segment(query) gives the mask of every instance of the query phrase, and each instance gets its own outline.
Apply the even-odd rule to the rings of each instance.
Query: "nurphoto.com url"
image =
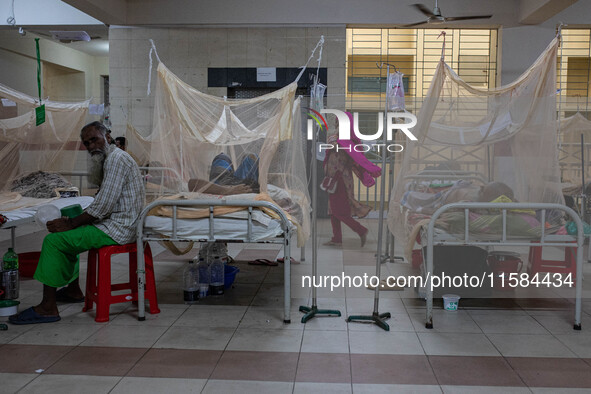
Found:
[[[330,288],[331,292],[340,287],[369,287],[374,288],[378,286],[382,288],[391,287],[413,287],[424,288],[429,287],[432,291],[436,288],[445,287],[464,288],[469,287],[473,288],[492,287],[496,280],[502,287],[527,287],[531,286],[540,287],[561,287],[565,285],[571,287],[575,285],[571,274],[564,276],[558,273],[536,273],[532,275],[525,273],[513,273],[506,275],[497,275],[485,272],[481,276],[464,274],[465,275],[447,275],[443,272],[439,275],[433,275],[429,273],[424,277],[420,275],[396,276],[388,276],[382,281],[376,276],[367,274],[350,276],[343,273],[339,275],[312,276],[306,275],[302,276],[302,287]]]

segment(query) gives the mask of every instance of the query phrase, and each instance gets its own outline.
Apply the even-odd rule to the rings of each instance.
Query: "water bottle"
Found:
[[[19,266],[18,261],[18,254],[14,252],[13,248],[9,248],[7,252],[5,253],[3,257],[3,261],[2,270],[7,271],[14,270],[18,270]]]
[[[4,292],[2,299],[17,299],[19,296],[19,272],[18,255],[14,252],[13,248],[9,248],[5,255],[4,253],[0,275],[0,287]]]
[[[209,266],[207,262],[204,257],[199,257],[198,267],[199,279],[199,297],[204,298],[207,296],[209,288],[210,274]]]
[[[224,295],[224,267],[223,263],[220,258],[216,255],[210,267],[210,280],[209,291],[210,295]]]
[[[191,260],[185,268],[183,273],[183,277],[184,283],[183,292],[184,300],[185,304],[193,304],[197,302],[199,297],[199,277],[198,264],[195,264],[195,260]]]
[[[211,255],[214,256],[220,256],[219,242],[214,242],[211,246]]]

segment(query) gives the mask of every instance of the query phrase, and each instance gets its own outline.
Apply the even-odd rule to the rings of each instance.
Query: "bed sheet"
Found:
[[[245,238],[247,233],[247,221],[248,213],[244,211],[240,211],[214,218],[214,232],[216,239],[224,240],[241,239]],[[260,211],[253,211],[252,230],[252,242],[258,242],[274,238],[282,234],[281,222]],[[200,240],[207,239],[209,234],[209,218],[203,218],[201,219],[177,219],[177,237],[188,240]],[[172,237],[172,218],[157,216],[148,216],[145,222],[144,231],[147,235],[155,233],[166,237]],[[293,224],[289,224],[293,229]]]
[[[28,219],[32,222],[34,220],[34,216],[38,208],[43,205],[50,204],[55,206],[60,209],[73,204],[80,204],[83,209],[86,209],[92,202],[95,198],[88,196],[83,196],[79,197],[75,197],[51,199],[38,199],[28,198],[34,205],[14,210],[4,211],[0,210],[0,213],[7,218],[7,222],[0,226],[1,227],[10,227],[11,223],[18,220],[21,222]]]

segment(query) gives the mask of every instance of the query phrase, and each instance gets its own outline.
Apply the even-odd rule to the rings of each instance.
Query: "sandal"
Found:
[[[61,319],[59,315],[51,316],[39,314],[31,307],[18,314],[13,315],[9,317],[9,322],[16,325],[24,325],[31,324],[48,323],[60,321]]]
[[[293,257],[290,257],[290,264],[300,264],[300,262],[295,260]],[[277,261],[279,263],[284,263],[284,258],[282,257],[280,258],[278,258]]]
[[[323,244],[325,246],[342,246],[342,242],[336,242],[331,240]]]

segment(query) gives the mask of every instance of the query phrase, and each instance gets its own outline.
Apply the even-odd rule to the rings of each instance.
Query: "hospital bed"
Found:
[[[273,203],[266,201],[258,201],[242,199],[231,196],[235,198],[175,200],[171,199],[159,199],[147,205],[141,213],[137,223],[138,293],[138,320],[145,320],[144,299],[145,268],[144,253],[144,242],[151,241],[179,241],[269,243],[282,244],[284,257],[284,323],[290,323],[290,306],[291,302],[290,277],[291,237],[294,227],[283,210]],[[207,217],[189,219],[185,218],[187,210],[204,209]],[[217,210],[230,207],[242,208],[243,210],[220,216],[213,216]],[[151,210],[163,208],[170,210],[170,217],[162,217],[150,215]],[[266,210],[269,214],[262,212]]]
[[[584,242],[583,225],[581,220],[574,210],[563,205],[557,204],[529,203],[474,203],[453,203],[442,206],[431,215],[427,228],[426,237],[426,260],[425,273],[427,278],[432,277],[434,270],[434,246],[466,246],[471,245],[481,247],[504,246],[531,246],[576,247],[575,307],[574,330],[581,330],[583,246]],[[511,211],[516,209],[521,210],[534,210],[541,214],[538,237],[513,236],[508,224]],[[491,210],[498,210],[501,218],[501,232],[496,237],[479,235],[470,233],[470,214],[482,209]],[[565,235],[547,234],[545,226],[547,213],[553,210],[564,211],[577,225],[577,235]],[[438,228],[437,222],[440,217],[453,210],[463,211],[464,221],[464,234],[451,234]],[[426,328],[433,328],[433,290],[427,282],[426,290]]]
[[[407,236],[407,254],[417,242],[423,251],[422,277],[426,280],[431,280],[438,270],[435,265],[444,263],[438,257],[437,247],[455,247],[470,246],[486,249],[504,247],[544,247],[577,248],[575,294],[576,301],[574,329],[580,329],[581,325],[582,266],[584,237],[582,221],[575,211],[565,205],[541,203],[457,202],[446,203],[443,190],[456,182],[469,180],[471,185],[478,186],[486,184],[484,176],[475,172],[426,170],[417,174],[404,177],[406,191],[401,199],[399,219],[403,223]],[[420,293],[425,296],[427,305],[426,328],[433,328],[433,318],[432,314],[434,289],[427,283]],[[568,235],[564,229],[565,217],[574,222],[578,230],[577,235]],[[466,257],[459,250],[454,257],[456,261],[469,260],[470,251],[466,248]],[[417,198],[410,199],[415,192]],[[441,196],[442,200],[437,200],[437,196]]]

